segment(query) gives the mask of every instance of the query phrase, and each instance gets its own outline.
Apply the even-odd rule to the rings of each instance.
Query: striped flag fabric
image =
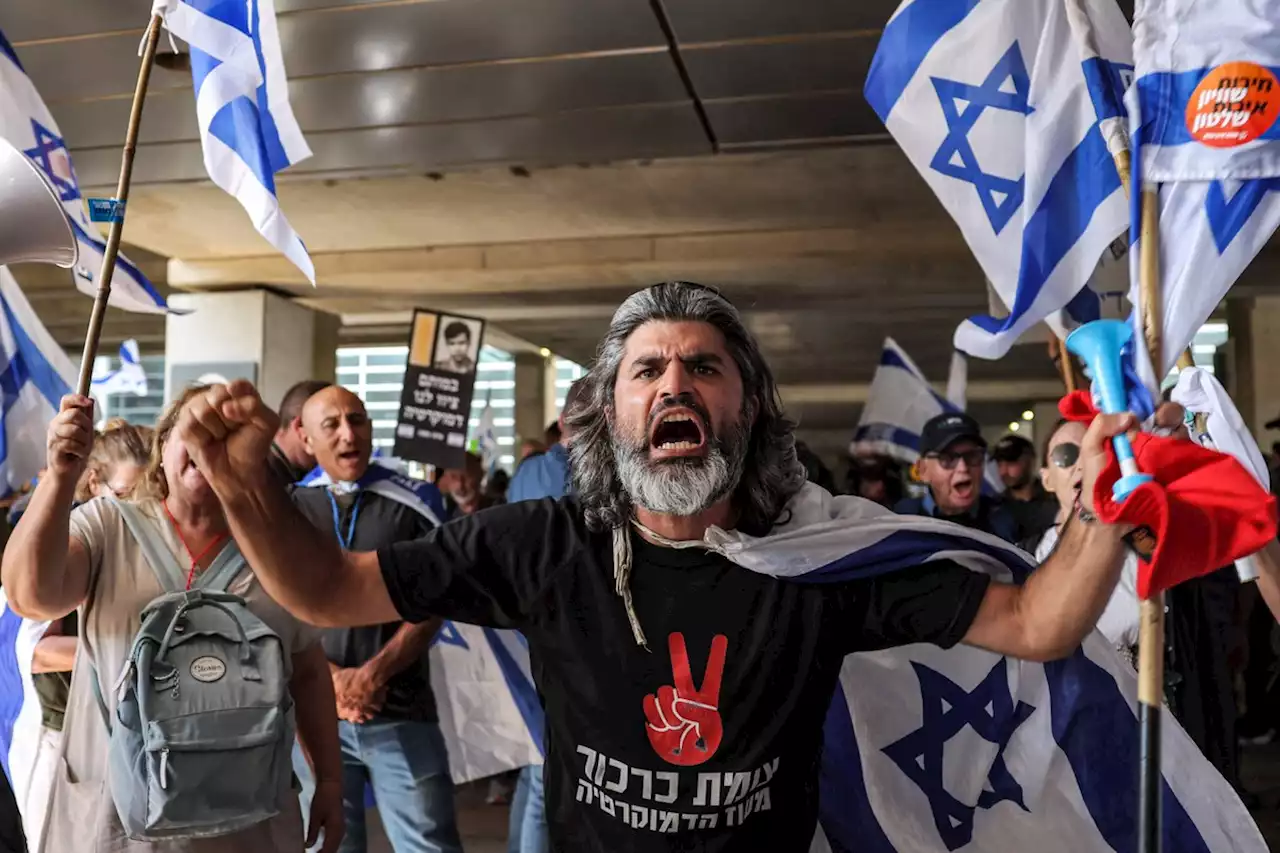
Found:
[[[316,283],[314,266],[301,239],[287,221],[277,197],[275,175],[312,155],[291,109],[273,0],[155,0],[153,14],[162,15],[170,32],[190,44],[193,83],[205,165],[212,181],[239,201],[262,236],[298,267],[312,284]]]
[[[1160,201],[1159,250],[1162,344],[1160,363],[1152,365],[1144,353],[1137,354],[1137,368],[1151,393],[1158,392],[1161,381],[1241,274],[1280,226],[1280,32],[1280,0],[1223,0],[1210,4],[1184,0],[1141,0],[1136,4],[1134,30],[1136,81],[1129,98],[1136,176],[1158,188]],[[1135,251],[1130,298],[1136,308],[1133,317],[1139,340],[1143,330]]]
[[[961,324],[955,335],[955,348],[978,358],[1000,359],[1025,331],[1065,310],[1069,318],[1080,322],[1097,317],[1097,296],[1084,290],[1104,251],[1128,226],[1128,214],[1121,182],[1100,123],[1115,116],[1099,112],[1090,86],[1094,78],[1131,64],[1131,45],[1113,34],[1126,23],[1113,0],[1080,0],[1098,22],[1100,54],[1083,61],[1062,0],[906,0],[887,24],[864,88],[867,100],[958,225],[996,293],[1009,309],[1008,317],[975,316]]]
[[[1004,853],[1116,853],[1136,850],[1138,739],[1135,672],[1096,631],[1067,658],[1044,664],[1020,661],[962,644],[948,650],[925,644],[848,656],[825,724],[820,789],[820,834],[813,849],[847,853]],[[832,496],[811,482],[788,504],[784,523],[760,538],[712,529],[704,545],[746,569],[803,583],[834,583],[887,573],[942,557],[1007,582],[1022,583],[1036,567],[1032,557],[994,536],[928,517],[897,515],[867,500]],[[1166,718],[1163,740],[1163,850],[1170,853],[1265,853],[1267,845],[1241,800],[1174,720]]]
[[[880,359],[849,450],[851,456],[866,455],[885,455],[907,465],[914,464],[920,457],[920,434],[927,421],[940,414],[963,411],[960,407],[933,390],[921,371],[902,348],[891,338],[886,338]],[[1004,489],[993,464],[988,464],[984,477],[985,489],[996,494]],[[949,382],[949,390],[962,399],[964,394],[959,381]],[[957,373],[956,365],[953,361],[952,372]]]
[[[0,31],[0,135],[25,153],[43,172],[59,195],[79,244],[79,259],[73,271],[74,284],[79,291],[91,297],[96,296],[98,276],[106,245],[96,225],[90,222],[68,147],[51,113],[25,71],[15,50]],[[123,310],[141,313],[164,313],[169,310],[166,301],[138,267],[122,253],[117,258],[109,304]]]
[[[0,390],[3,396],[0,419],[0,496],[7,495],[29,482],[46,464],[46,427],[59,410],[61,398],[71,392],[77,377],[77,371],[69,358],[42,324],[7,268],[0,267],[0,374]]]

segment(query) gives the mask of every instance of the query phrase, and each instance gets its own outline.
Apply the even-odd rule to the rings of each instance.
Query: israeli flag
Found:
[[[924,426],[931,418],[944,413],[959,412],[963,410],[935,391],[920,370],[901,347],[891,338],[886,338],[880,361],[849,450],[850,455],[884,455],[908,465],[914,464],[920,457],[920,436]],[[987,490],[997,493],[1004,490],[994,465],[988,465],[984,478]],[[963,393],[957,383],[949,383],[957,386],[950,390],[962,399]],[[957,368],[953,362],[953,375]]]
[[[76,289],[89,296],[96,296],[98,275],[105,250],[105,243],[98,230],[88,219],[68,147],[56,123],[4,34],[0,31],[0,135],[24,152],[44,173],[59,195],[79,243],[79,259],[73,273]],[[140,270],[121,253],[117,258],[109,304],[123,310],[144,313],[162,313],[169,311],[166,302]]]
[[[291,110],[273,0],[155,0],[152,13],[162,15],[171,33],[189,43],[197,113],[206,168],[212,181],[237,199],[249,215],[256,229],[303,272],[314,285],[315,269],[302,242],[283,214],[277,196],[274,175],[312,155]]]
[[[98,372],[91,380],[91,392],[99,397],[113,394],[133,394],[137,396],[147,396],[149,389],[146,373],[141,363],[137,340],[126,340],[121,344],[118,354],[121,364],[117,369]]]
[[[7,269],[0,266],[0,353],[3,357],[0,384],[3,403],[0,412],[3,429],[0,435],[0,496],[7,495],[29,481],[46,465],[46,427],[59,410],[62,397],[71,393],[78,374],[72,362],[44,327]]]
[[[491,472],[496,468],[500,454],[500,446],[495,435],[494,416],[491,400],[487,396],[483,411],[476,432],[475,447],[482,460],[482,466],[485,472]]]
[[[441,730],[447,746],[453,780],[459,784],[525,766],[543,764],[544,716],[532,678],[527,642],[518,632],[445,621],[429,648],[431,678]],[[411,508],[436,526],[444,516],[443,500],[434,485],[397,474],[375,461],[354,487],[374,492]],[[332,480],[319,468],[298,485],[320,487],[332,486]]]
[[[866,98],[957,223],[997,294],[1010,310],[1007,318],[975,316],[956,329],[955,348],[979,358],[1000,359],[1026,330],[1064,310],[1079,321],[1097,316],[1097,296],[1083,291],[1104,251],[1129,224],[1125,196],[1100,122],[1113,117],[1099,112],[1090,85],[1098,74],[1114,75],[1132,62],[1124,18],[1112,0],[1080,0],[1098,23],[1100,55],[1083,62],[1063,0],[906,0],[886,26],[865,86]]]
[[[825,726],[820,788],[821,837],[814,847],[844,853],[1011,853],[1112,853],[1136,850],[1138,739],[1135,672],[1096,631],[1070,657],[1047,664],[1023,662],[964,645],[947,650],[923,644],[847,657]],[[928,517],[898,516],[866,500],[833,496],[808,483],[787,507],[786,522],[761,539],[712,527],[702,544],[748,570],[805,583],[845,582],[944,558],[1007,582],[1022,583],[1036,567],[1028,555],[995,537]],[[1243,803],[1175,721],[1166,717],[1162,746],[1164,830],[1165,853],[1264,853],[1268,848]]]
[[[355,483],[345,486],[353,490],[366,490],[380,495],[405,506],[426,517],[431,524],[438,526],[446,516],[443,498],[436,486],[423,480],[407,477],[375,458],[371,462],[365,474]],[[317,467],[299,482],[298,486],[311,487],[328,487],[336,484],[322,468]]]
[[[1162,344],[1160,364],[1152,365],[1143,353],[1135,360],[1149,390],[1154,392],[1239,276],[1280,226],[1280,60],[1280,0],[1223,0],[1210,4],[1181,0],[1137,3],[1134,30],[1137,79],[1130,98],[1130,122],[1135,150],[1135,171],[1146,183],[1159,185],[1161,238],[1159,250]],[[1143,339],[1135,248],[1131,294],[1137,339]]]

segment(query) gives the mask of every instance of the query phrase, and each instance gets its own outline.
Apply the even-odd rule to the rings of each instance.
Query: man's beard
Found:
[[[634,504],[654,513],[677,516],[693,516],[709,508],[734,490],[740,482],[744,467],[747,436],[740,421],[728,429],[724,439],[710,434],[707,439],[707,454],[702,457],[677,457],[664,460],[653,460],[649,458],[650,444],[647,431],[644,437],[636,443],[618,434],[614,425],[610,427],[614,463],[620,483]],[[704,426],[710,431],[710,420],[704,418]]]

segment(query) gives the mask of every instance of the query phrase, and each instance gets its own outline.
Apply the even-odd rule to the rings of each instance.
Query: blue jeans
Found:
[[[521,769],[510,815],[508,842],[508,853],[549,853],[549,842],[545,809],[543,766],[525,766]]]
[[[456,821],[453,786],[445,743],[437,723],[376,719],[364,725],[338,721],[343,766],[342,781],[346,834],[338,853],[365,853],[367,846],[365,814],[365,784],[371,786],[380,816],[395,853],[463,853]],[[295,744],[294,769],[302,782],[304,815],[308,814],[314,783],[302,752]]]

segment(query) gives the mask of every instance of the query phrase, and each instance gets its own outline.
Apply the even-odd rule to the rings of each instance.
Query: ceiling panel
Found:
[[[648,158],[686,156],[709,153],[709,147],[691,104],[572,112],[534,118],[519,118],[484,122],[380,128],[311,134],[308,140],[314,156],[292,168],[287,175],[370,168],[402,167],[420,172],[436,168],[479,163],[547,164],[556,163],[590,163],[626,158]],[[133,180],[138,183],[206,180],[199,141],[140,146]],[[88,187],[114,183],[119,167],[119,152],[110,147],[73,152],[81,185]]]
[[[769,94],[861,88],[876,46],[876,38],[872,36],[811,39],[762,43],[753,42],[682,49],[681,54],[700,99],[714,99]]]
[[[804,0],[800,2],[782,2],[775,0],[669,0],[664,5],[681,45],[688,43],[848,30],[879,29],[887,22],[899,4],[899,0]]]
[[[790,97],[773,97],[704,102],[704,106],[718,141],[723,145],[883,134],[885,128],[857,90]]]
[[[667,54],[648,53],[590,57],[572,60],[431,69],[408,69],[377,73],[299,79],[290,84],[290,99],[303,132],[470,120],[627,105],[687,101],[687,94]],[[75,148],[121,145],[131,104],[125,98],[56,104],[52,109],[66,139]],[[198,138],[194,99],[189,88],[150,95],[147,101],[141,133],[142,143],[194,140]]]
[[[84,35],[94,33],[131,29],[141,32],[146,27],[150,10],[148,4],[129,0],[5,0],[0,5],[0,29],[11,42]]]

